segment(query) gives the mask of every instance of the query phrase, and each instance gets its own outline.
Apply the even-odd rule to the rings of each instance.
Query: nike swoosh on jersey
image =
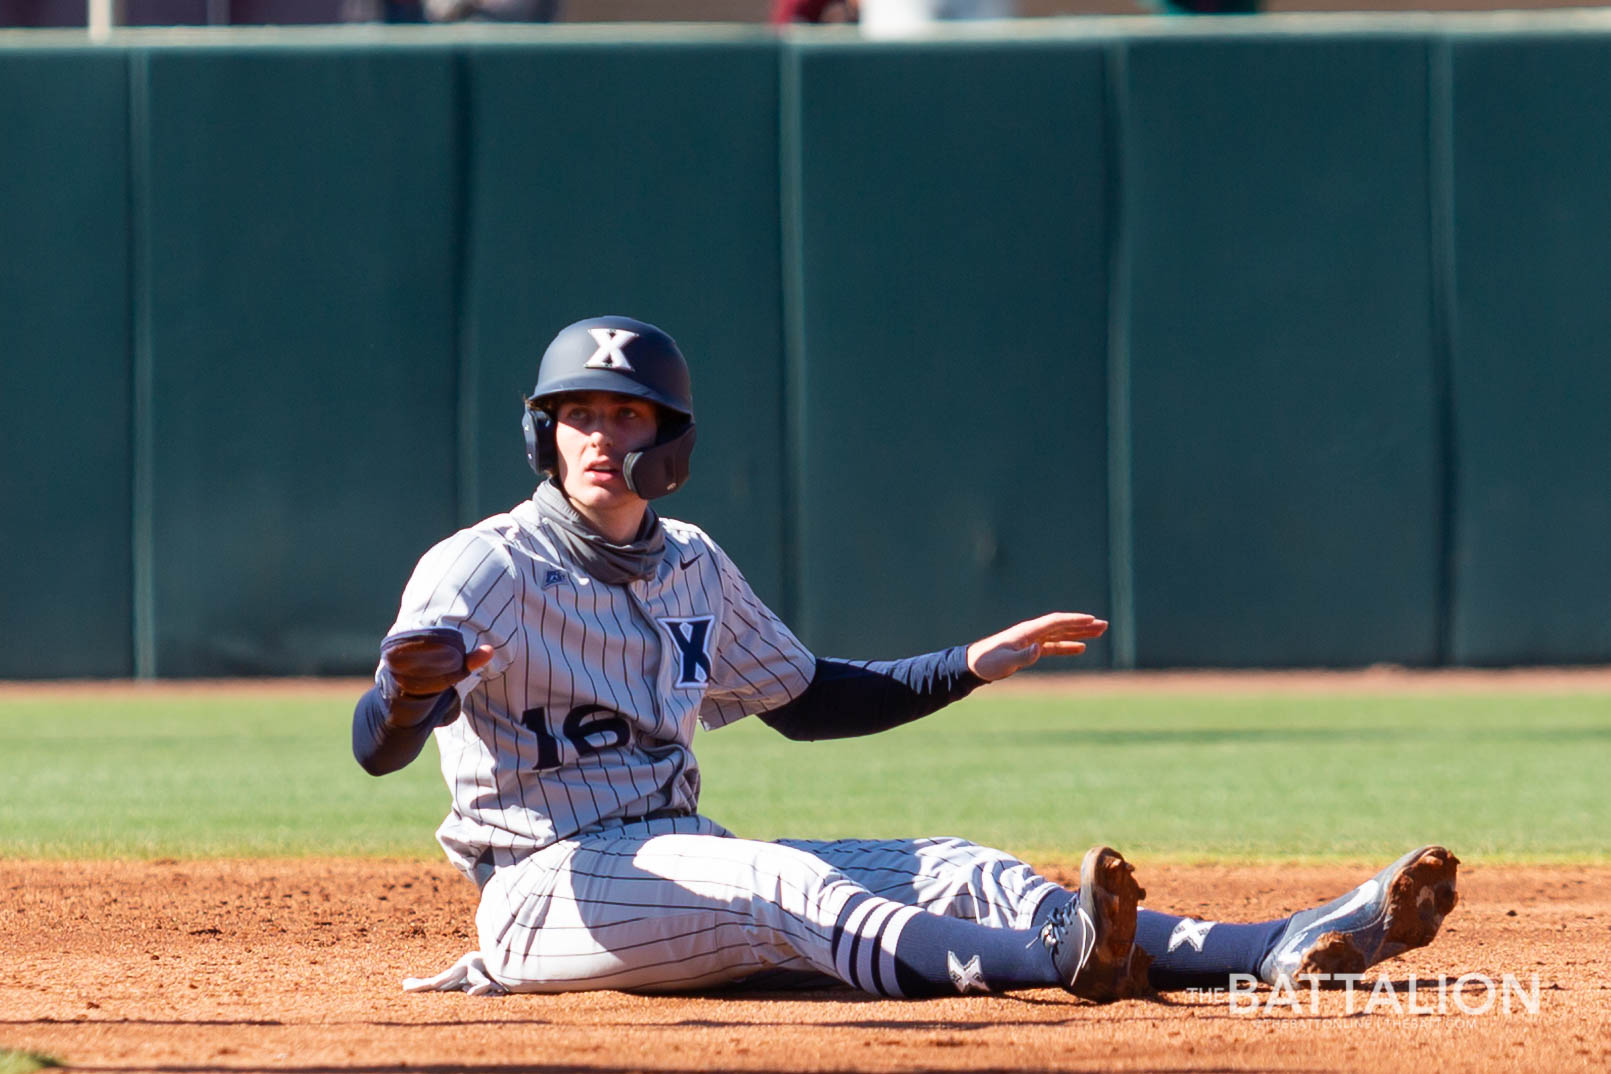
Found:
[[[702,557],[703,553],[700,553],[680,562],[680,569],[685,570],[696,562]]]

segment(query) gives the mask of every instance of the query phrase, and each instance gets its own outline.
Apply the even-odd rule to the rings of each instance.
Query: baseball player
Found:
[[[383,643],[375,684],[355,707],[352,746],[361,765],[376,776],[407,766],[434,736],[453,805],[436,834],[450,861],[479,886],[478,948],[437,976],[404,982],[409,989],[548,992],[592,989],[687,990],[735,983],[841,982],[874,995],[913,997],[1056,986],[1098,1002],[1250,972],[1272,982],[1292,973],[1359,968],[1430,940],[1453,903],[1456,859],[1440,847],[1419,848],[1334,903],[1271,923],[1226,925],[1137,909],[1144,894],[1119,852],[1095,846],[1083,858],[1078,892],[1069,892],[1003,852],[957,839],[756,841],[738,837],[699,812],[700,771],[691,745],[696,723],[713,730],[752,715],[793,740],[869,735],[919,718],[1047,656],[1078,655],[1108,624],[1090,615],[1057,611],[956,648],[887,663],[814,657],[758,598],[723,550],[696,526],[658,516],[649,504],[686,482],[696,433],[689,370],[675,342],[657,327],[625,317],[596,317],[564,327],[546,350],[523,419],[528,460],[542,480],[531,499],[459,532],[426,552],[405,588],[398,617]]]

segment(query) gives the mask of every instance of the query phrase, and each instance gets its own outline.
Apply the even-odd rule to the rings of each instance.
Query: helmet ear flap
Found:
[[[533,400],[527,399],[522,424],[528,462],[534,473],[541,477],[557,476],[558,462],[553,420],[548,413],[535,405]]]

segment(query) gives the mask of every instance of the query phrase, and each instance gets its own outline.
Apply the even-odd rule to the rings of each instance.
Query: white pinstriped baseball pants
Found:
[[[495,873],[483,890],[477,921],[482,956],[492,977],[513,992],[556,992],[601,989],[668,991],[707,988],[751,978],[758,984],[797,983],[824,975],[862,987],[872,978],[874,960],[883,959],[882,980],[894,980],[889,964],[903,923],[912,914],[930,912],[1001,928],[1029,929],[1042,899],[1058,887],[1009,854],[956,839],[804,841],[763,842],[734,838],[706,817],[687,817],[633,822],[557,843]],[[878,899],[865,902],[836,930],[846,902],[869,891]],[[840,943],[854,929],[866,943]]]

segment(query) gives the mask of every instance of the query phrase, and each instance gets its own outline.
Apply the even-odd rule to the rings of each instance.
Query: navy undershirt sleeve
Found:
[[[967,669],[966,645],[896,661],[849,661],[818,657],[814,676],[808,688],[789,703],[759,716],[763,721],[790,739],[808,741],[853,737],[872,734],[914,721],[968,695],[984,681]]]
[[[395,695],[391,697],[378,685],[362,695],[355,708],[352,731],[352,745],[354,756],[367,773],[378,776],[399,770],[414,760],[435,728],[451,721],[459,715],[459,698],[456,690],[450,689],[432,698],[418,698]]]

